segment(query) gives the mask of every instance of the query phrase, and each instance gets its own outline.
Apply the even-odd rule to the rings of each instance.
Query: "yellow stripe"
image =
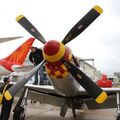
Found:
[[[57,77],[53,75],[50,75],[50,77],[56,80],[57,80]]]
[[[106,92],[103,91],[95,100],[96,102],[100,104],[101,103],[102,103],[107,99],[107,95]]]
[[[60,71],[55,71],[55,76],[59,76],[62,75]]]
[[[12,97],[8,90],[7,90],[4,95],[6,99],[7,100],[11,100],[12,98]]]
[[[55,62],[59,60],[64,56],[65,52],[65,47],[62,42],[61,44],[60,42],[60,48],[58,52],[54,55],[50,56],[46,54],[43,52],[43,55],[46,60],[50,62]]]
[[[103,11],[102,8],[97,5],[92,9],[95,9],[100,15]]]
[[[72,56],[71,52],[68,57],[68,58],[71,62]]]
[[[68,72],[66,71],[62,74],[63,78],[65,78],[68,74]]]
[[[63,68],[66,72],[67,70],[67,69],[63,63],[60,67],[62,67],[62,70]]]
[[[18,21],[24,17],[23,15],[18,15],[20,16],[16,17],[16,21]]]
[[[45,68],[47,73],[50,74],[51,73],[50,69],[48,69],[47,67]]]

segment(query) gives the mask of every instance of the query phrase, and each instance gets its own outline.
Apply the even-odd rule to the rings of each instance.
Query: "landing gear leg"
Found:
[[[61,107],[60,116],[65,117],[66,113],[68,109],[68,104],[66,100],[62,105]]]
[[[18,102],[15,107],[13,112],[14,112],[13,116],[13,120],[25,120],[26,111],[27,107],[27,98],[29,90],[28,88],[25,88],[22,95],[21,96]]]
[[[115,115],[116,119],[116,120],[120,120],[120,93],[118,91],[116,95],[117,99],[117,110]]]
[[[75,108],[74,104],[71,104],[71,105],[73,116],[74,119],[76,116]]]

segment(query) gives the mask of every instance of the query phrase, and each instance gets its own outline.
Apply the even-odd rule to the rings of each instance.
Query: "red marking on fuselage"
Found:
[[[69,70],[66,70],[62,67],[61,67],[63,64],[61,60],[60,60],[56,62],[46,62],[45,65],[46,69],[50,71],[49,75],[51,76],[55,76],[58,80],[59,79],[63,78],[62,74],[63,74],[67,71]],[[66,60],[71,61],[72,60],[72,52],[69,47],[65,46],[65,53],[63,58]],[[56,72],[60,72],[60,76],[58,73],[57,77],[55,74]],[[71,57],[69,57],[70,55]],[[51,49],[51,51],[52,51],[52,50]],[[67,69],[67,68],[66,67],[66,69]]]

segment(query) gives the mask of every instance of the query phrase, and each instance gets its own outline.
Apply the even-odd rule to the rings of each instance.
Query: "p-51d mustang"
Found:
[[[73,55],[69,47],[65,45],[76,37],[90,25],[102,12],[102,10],[99,6],[95,6],[71,29],[62,41],[61,43],[57,41],[53,40],[51,40],[47,42],[46,41],[36,28],[29,22],[27,18],[22,15],[18,16],[16,19],[25,29],[37,39],[44,44],[43,51],[44,60],[36,67],[29,72],[25,73],[25,76],[22,77],[20,81],[19,81],[8,90],[6,91],[4,97],[8,100],[15,96],[18,91],[22,88],[42,65],[45,64],[46,71],[53,86],[48,86],[26,85],[27,89],[29,89],[29,92],[28,97],[31,98],[34,96],[35,99],[41,102],[58,106],[62,107],[61,108],[60,115],[64,117],[69,107],[70,108],[72,109],[73,115],[75,118],[75,109],[80,109],[84,104],[88,105],[86,106],[91,109],[111,107],[112,105],[110,101],[112,100],[113,103],[115,103],[112,98],[108,96],[108,100],[107,97],[107,93],[108,91],[108,95],[112,93],[117,93],[115,92],[120,91],[120,89],[104,89],[104,90],[99,87],[83,72],[75,65],[74,64],[73,59]],[[119,114],[118,117],[116,118],[119,118]]]

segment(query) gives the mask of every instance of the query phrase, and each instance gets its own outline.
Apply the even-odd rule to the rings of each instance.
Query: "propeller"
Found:
[[[17,37],[12,37],[0,38],[0,43],[1,43],[14,40],[17,39],[22,38],[22,36],[15,36]]]
[[[21,15],[19,15],[16,19],[17,22],[22,26],[32,35],[37,39],[44,44],[46,43],[46,41],[41,34],[31,23],[25,16]]]
[[[19,90],[30,80],[38,69],[40,69],[40,67],[44,64],[45,60],[43,60],[40,64],[30,71],[25,73],[25,75],[19,80],[18,81],[16,84],[11,87],[9,87],[11,88],[7,90],[4,95],[7,100],[8,100],[12,99]]]
[[[78,22],[68,33],[65,37],[62,42],[64,45],[71,41],[72,40],[85,30],[99,15],[103,12],[102,8],[101,8],[98,6],[94,6],[83,18],[79,21]]]
[[[95,82],[94,82],[85,74],[79,69],[74,65],[71,63],[65,60],[63,60],[63,62],[64,64],[72,75],[81,86],[94,98],[96,102],[100,104],[101,103],[102,103],[107,99],[107,95],[106,92],[105,92],[98,86],[97,86]]]
[[[63,60],[63,62],[68,69],[71,74],[82,87],[94,98],[97,103],[102,103],[106,100],[107,96],[106,92],[105,92],[99,87],[86,75],[79,69],[74,65],[71,63],[67,61]],[[99,6],[95,6],[79,21],[78,22],[68,33],[65,37],[62,42],[64,45],[71,41],[72,40],[85,30],[103,11]],[[25,16],[21,15],[19,15],[16,19],[18,23],[19,23],[32,35],[37,39],[44,44],[46,43],[46,41],[41,34],[28,20]],[[23,77],[21,81],[20,81],[15,85],[12,87],[7,91],[6,90],[5,96],[7,100],[11,99],[16,93],[19,89],[21,89],[26,82],[30,79],[39,68],[42,65],[40,65],[28,73],[25,74],[27,75]]]

